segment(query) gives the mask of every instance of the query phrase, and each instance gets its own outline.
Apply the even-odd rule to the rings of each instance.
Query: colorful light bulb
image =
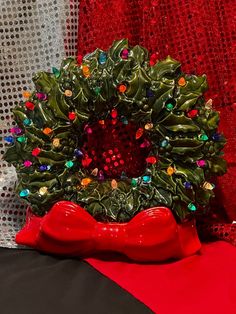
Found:
[[[35,107],[34,103],[28,101],[25,103],[25,107],[29,110],[33,111]]]
[[[151,177],[147,175],[146,175],[142,177],[143,182],[146,183],[150,183],[151,181]]]
[[[92,179],[88,178],[83,178],[81,181],[81,185],[84,186],[88,186],[92,181]]]
[[[143,133],[144,133],[144,129],[143,128],[139,128],[136,132],[135,138],[136,140],[142,137]]]
[[[189,203],[191,204],[188,204],[188,209],[191,211],[196,211],[197,209],[197,208],[193,203]]]
[[[70,160],[66,162],[65,165],[67,168],[72,168],[74,164],[75,163],[71,160]]]
[[[98,61],[99,59],[99,64],[104,65],[106,63],[107,59],[107,54],[105,52],[101,52],[99,55]]]
[[[39,190],[39,194],[41,195],[44,195],[48,193],[48,189],[45,185],[43,188],[42,186]]]
[[[33,163],[29,160],[25,160],[24,163],[23,163],[25,167],[30,167],[32,164]]]
[[[29,195],[30,191],[28,189],[24,189],[22,190],[21,190],[19,194],[21,198],[22,197],[27,197]]]
[[[56,78],[59,78],[61,73],[60,70],[56,69],[58,68],[52,67],[52,72]]]
[[[4,139],[7,143],[11,144],[14,143],[14,137],[12,136],[8,136],[4,137]]]
[[[32,122],[32,120],[28,118],[26,118],[23,120],[23,124],[26,126],[29,126]]]
[[[35,157],[39,155],[41,151],[41,150],[38,146],[36,149],[35,147],[32,151],[32,155]]]

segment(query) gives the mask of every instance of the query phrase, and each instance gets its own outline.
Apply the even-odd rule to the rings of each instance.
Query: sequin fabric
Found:
[[[78,34],[78,46],[81,54],[91,52],[98,47],[102,49],[107,49],[113,40],[127,37],[132,45],[139,44],[144,46],[152,53],[156,53],[159,60],[169,55],[180,61],[184,72],[188,73],[207,74],[210,88],[207,97],[212,98],[215,106],[219,107],[234,103],[236,99],[236,82],[235,78],[236,64],[236,4],[235,0],[224,1],[220,0],[210,1],[201,0],[197,1],[191,0],[180,1],[172,0],[132,0],[128,1],[122,0],[109,0],[97,1],[81,0],[80,5],[80,30]]]
[[[52,66],[56,67],[60,65],[61,59],[67,55],[75,55],[77,49],[76,45],[77,41],[78,2],[66,0],[1,0],[0,3],[0,106],[0,246],[5,247],[16,247],[14,240],[16,232],[20,229],[24,221],[26,207],[14,193],[14,187],[16,179],[15,169],[5,162],[2,158],[7,143],[3,140],[5,136],[10,134],[9,130],[15,125],[12,119],[11,109],[23,98],[22,94],[33,87],[31,78],[34,73],[41,70],[49,70]]]

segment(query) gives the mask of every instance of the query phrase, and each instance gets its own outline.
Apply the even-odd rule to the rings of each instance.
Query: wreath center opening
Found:
[[[123,176],[130,177],[128,178],[138,177],[142,175],[146,167],[146,159],[151,149],[151,142],[145,134],[139,134],[140,128],[133,122],[126,120],[125,123],[116,119],[107,119],[103,120],[100,120],[96,122],[87,124],[85,128],[85,133],[83,137],[83,145],[82,149],[83,153],[82,166],[91,172],[95,169],[99,174],[104,176],[104,178],[119,178]]]

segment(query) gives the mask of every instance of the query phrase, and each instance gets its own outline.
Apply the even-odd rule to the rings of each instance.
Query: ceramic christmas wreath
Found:
[[[224,136],[218,132],[219,114],[212,109],[211,100],[205,101],[203,93],[207,88],[206,76],[187,75],[181,71],[180,63],[169,57],[159,62],[154,54],[150,56],[147,50],[140,46],[130,47],[127,40],[114,41],[108,52],[98,49],[84,57],[68,58],[63,61],[60,69],[53,68],[52,73],[40,72],[33,78],[36,89],[33,93],[24,92],[25,101],[14,108],[13,112],[17,126],[12,128],[12,135],[5,138],[10,146],[5,155],[5,159],[16,167],[18,178],[17,191],[21,197],[30,204],[30,213],[26,225],[18,235],[18,242],[51,252],[84,256],[98,251],[109,250],[119,251],[136,260],[161,260],[172,257],[182,257],[193,253],[200,247],[194,224],[194,215],[204,215],[209,209],[209,201],[214,195],[213,177],[224,174],[226,168],[222,153],[225,142]],[[132,224],[136,225],[136,245],[143,235],[142,227],[150,218],[159,223],[147,226],[148,239],[157,239],[151,244],[160,249],[155,253],[150,244],[137,256],[131,253],[133,244],[125,244],[128,248],[118,249],[126,240],[126,226],[132,230]],[[105,239],[106,245],[99,244],[77,248],[67,241],[78,242],[72,235],[76,236],[79,226],[74,227],[77,221],[87,231],[90,224],[82,223],[84,219],[97,225],[100,229],[93,236],[95,243],[99,237]],[[190,245],[194,237],[192,250],[183,251],[184,238]],[[164,244],[168,254],[164,254],[159,247]],[[168,242],[171,238],[173,242],[172,248],[168,250]],[[33,236],[31,228],[40,228]],[[114,230],[105,235],[107,227]],[[119,242],[116,247],[112,238]],[[60,239],[60,234],[67,235]]]

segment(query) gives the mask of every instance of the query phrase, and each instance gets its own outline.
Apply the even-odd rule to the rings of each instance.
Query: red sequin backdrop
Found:
[[[144,46],[151,52],[156,52],[160,59],[170,55],[181,62],[183,71],[187,73],[206,74],[208,78],[209,88],[205,98],[212,98],[214,107],[221,112],[221,128],[228,140],[225,150],[225,157],[228,162],[228,173],[223,177],[219,179],[217,204],[224,208],[227,214],[229,221],[236,220],[236,164],[235,160],[236,148],[236,54],[236,0],[230,0],[134,0],[80,0],[79,17],[78,46],[79,54],[85,54],[92,51],[98,47],[102,49],[107,49],[115,39],[128,38],[131,45],[139,44]]]

